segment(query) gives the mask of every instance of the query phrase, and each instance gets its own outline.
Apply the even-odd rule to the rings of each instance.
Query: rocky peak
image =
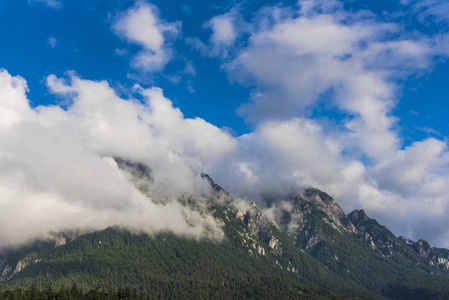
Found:
[[[400,235],[398,239],[402,242],[407,245],[412,245],[414,244],[411,240],[404,238],[406,237],[401,236]]]
[[[202,179],[207,181],[210,185],[212,189],[213,194],[212,196],[217,199],[224,200],[228,202],[228,204],[230,204],[234,202],[234,197],[226,191],[219,185],[207,174],[202,173],[201,176]]]
[[[379,239],[386,239],[389,235],[393,236],[386,227],[380,225],[375,219],[369,218],[363,209],[359,210],[355,210],[348,215],[348,218],[355,227],[362,233],[368,233],[375,241]]]
[[[214,180],[207,174],[203,173],[202,175],[201,173],[201,178],[205,179],[211,186],[214,191],[220,193],[220,192],[224,192],[223,188],[220,185],[216,184]]]
[[[317,189],[313,188],[309,188],[304,191],[303,196],[298,198],[297,204],[310,208],[312,208],[324,212],[335,224],[352,232],[356,230],[354,226],[348,219],[344,211],[331,196]]]
[[[381,225],[374,219],[369,218],[364,210],[360,209],[361,210],[355,210],[348,215],[348,218],[360,232],[359,239],[369,246],[374,249],[377,248],[381,251],[383,255],[388,256],[392,256],[394,253],[394,249],[398,247],[399,240],[385,227]]]
[[[358,223],[363,223],[373,219],[368,217],[364,209],[358,209],[360,210],[355,210],[348,215],[348,218],[353,224]]]
[[[433,247],[427,242],[421,239],[412,246],[415,250],[417,252],[423,257],[429,259],[433,254]]]
[[[449,262],[448,258],[449,251],[446,249],[440,249],[432,247],[427,241],[421,239],[415,243],[411,242],[411,245],[414,250],[432,266],[435,266],[441,269],[449,270]]]

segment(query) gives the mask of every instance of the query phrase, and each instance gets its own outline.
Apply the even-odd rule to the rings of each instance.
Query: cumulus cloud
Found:
[[[164,230],[195,236],[204,235],[204,228],[218,229],[212,219],[204,218],[171,200],[182,193],[200,193],[206,188],[198,173],[207,172],[221,185],[236,195],[263,204],[268,197],[272,199],[301,187],[313,186],[328,192],[347,210],[362,207],[397,233],[415,239],[423,237],[446,246],[447,213],[449,208],[447,199],[449,174],[447,143],[434,139],[428,139],[391,152],[391,156],[368,166],[352,155],[345,155],[347,132],[325,126],[317,120],[296,117],[284,120],[262,122],[255,127],[254,131],[236,138],[199,118],[188,119],[164,97],[161,89],[155,87],[147,89],[135,84],[134,93],[142,97],[144,101],[120,98],[105,81],[93,81],[81,79],[73,72],[68,72],[67,78],[59,78],[54,75],[47,76],[47,86],[51,92],[70,99],[68,108],[64,110],[58,106],[40,106],[33,109],[28,105],[26,81],[3,70],[0,74],[0,167],[0,201],[5,208],[0,218],[1,228],[7,228],[0,237],[1,245],[21,243],[29,238],[45,236],[51,232],[67,228],[97,229],[112,225],[120,225],[152,233]],[[119,157],[151,166],[155,180],[151,188],[151,194],[164,200],[165,205],[157,204],[138,191],[110,157]],[[189,220],[196,219],[198,226],[186,224],[186,215]]]
[[[297,118],[289,121],[277,122],[269,121],[258,126],[254,132],[239,137],[239,152],[234,154],[219,170],[213,170],[212,174],[228,188],[239,196],[259,201],[262,206],[264,196],[282,195],[293,191],[292,188],[312,186],[319,187],[328,186],[338,178],[338,174],[344,163],[339,157],[338,142],[329,135],[325,135],[320,126],[311,120]]]
[[[5,70],[0,70],[0,201],[2,208],[0,215],[0,226],[4,229],[0,234],[0,246],[21,243],[31,238],[46,237],[52,232],[69,228],[88,230],[117,225],[151,233],[167,230],[180,234],[200,236],[210,231],[215,234],[219,230],[212,217],[203,217],[178,203],[173,199],[184,193],[202,194],[208,192],[208,187],[198,174],[210,163],[215,163],[235,147],[234,139],[214,126],[201,119],[186,119],[157,88],[145,89],[137,85],[134,90],[144,98],[144,103],[131,99],[121,99],[107,83],[80,79],[71,71],[68,79],[60,79],[53,75],[48,76],[47,84],[51,92],[71,98],[71,103],[65,111],[58,106],[41,106],[31,109],[26,95],[27,89],[26,81],[18,76],[12,76]],[[118,157],[151,166],[154,178],[152,189],[153,201],[137,190],[111,157]],[[195,225],[190,224],[192,220],[196,220]],[[164,204],[157,204],[163,199]]]
[[[449,174],[449,153],[447,143],[431,138],[416,142],[405,148],[390,152],[391,156],[370,165],[344,152],[346,134],[337,130],[330,132],[328,128],[315,121],[303,118],[296,118],[285,121],[268,121],[261,124],[252,132],[238,138],[239,146],[236,151],[219,165],[209,170],[213,177],[224,187],[238,196],[265,206],[267,202],[276,201],[300,188],[312,186],[328,192],[348,213],[354,209],[365,208],[370,215],[389,227],[396,235],[403,235],[415,240],[423,238],[427,239],[436,245],[448,247],[449,236],[447,232],[448,221],[446,217],[449,212],[448,190]]]
[[[226,46],[229,46],[233,44],[237,38],[236,29],[233,23],[233,17],[229,14],[225,14],[223,15],[217,16],[211,19],[206,25],[211,28],[213,32],[211,38],[212,43],[216,45],[222,44]]]
[[[238,36],[241,32],[242,28],[238,26],[241,17],[235,9],[230,12],[220,15],[214,17],[210,20],[204,24],[204,27],[212,29],[212,34],[210,38],[210,42],[212,46],[212,52],[217,53],[223,54],[224,51],[234,45]]]
[[[398,81],[432,69],[435,56],[446,55],[447,35],[437,33],[431,36],[417,32],[402,34],[403,25],[399,22],[385,22],[368,11],[345,11],[341,1],[300,1],[297,8],[266,7],[257,13],[249,27],[249,37],[245,46],[237,50],[234,57],[226,60],[224,66],[232,81],[254,88],[249,101],[238,109],[238,113],[257,128],[252,133],[239,137],[239,153],[228,164],[236,171],[230,179],[218,171],[215,177],[223,176],[221,182],[228,182],[228,188],[239,195],[262,199],[265,193],[289,191],[292,186],[315,186],[333,195],[344,209],[366,208],[373,216],[389,226],[394,232],[415,239],[426,237],[437,244],[448,246],[449,237],[444,230],[449,224],[442,216],[448,213],[447,185],[449,172],[447,142],[430,138],[415,142],[404,148],[399,137],[398,119],[392,114],[400,96]],[[338,122],[332,122],[318,115],[311,119],[312,111],[318,107],[332,116],[337,110],[340,115]],[[427,8],[436,6],[428,1]],[[254,187],[245,191],[242,186]]]
[[[208,29],[212,31],[209,40],[207,44],[195,37],[190,37],[186,39],[187,43],[204,55],[212,57],[220,56],[224,58],[228,56],[228,53],[232,51],[235,47],[238,39],[243,33],[247,31],[247,25],[236,7],[228,12],[215,16],[203,24],[203,29]]]
[[[130,43],[139,45],[143,48],[139,53],[134,56],[131,62],[131,66],[136,69],[153,72],[162,70],[171,59],[173,51],[168,41],[172,38],[179,34],[181,26],[181,22],[169,23],[159,18],[159,10],[155,6],[150,4],[145,1],[137,1],[135,5],[127,10],[118,14],[113,21],[112,28],[115,33]]]
[[[236,23],[239,17],[228,13],[211,19],[205,26],[213,31],[208,45],[191,39],[208,57],[212,48],[221,50],[214,55],[225,58],[224,67],[232,81],[254,88],[250,98],[238,111],[253,127],[253,131],[236,138],[199,118],[187,119],[157,87],[147,89],[135,84],[133,93],[144,100],[121,99],[105,81],[83,80],[71,71],[66,78],[47,76],[47,85],[51,92],[65,98],[69,104],[66,110],[56,106],[29,107],[25,79],[2,72],[0,78],[0,174],[1,202],[7,207],[0,225],[6,227],[19,221],[22,212],[37,211],[24,225],[17,225],[15,235],[2,235],[3,242],[17,242],[26,238],[19,231],[32,236],[78,222],[97,228],[118,223],[143,228],[150,232],[167,229],[180,233],[201,232],[203,226],[192,228],[185,224],[185,209],[170,200],[165,206],[152,203],[132,186],[109,157],[116,156],[150,165],[155,177],[152,193],[170,199],[180,194],[201,190],[203,186],[196,172],[207,172],[221,185],[236,195],[263,203],[264,198],[285,194],[299,187],[315,186],[332,195],[347,212],[356,208],[365,208],[370,216],[389,226],[393,232],[413,239],[426,238],[437,245],[449,247],[448,221],[449,205],[449,154],[447,141],[428,138],[403,147],[394,111],[399,99],[399,80],[430,70],[434,56],[446,55],[448,38],[443,34],[428,36],[417,32],[402,34],[403,24],[383,21],[368,11],[344,11],[340,1],[300,1],[297,8],[265,7],[256,14],[246,29],[249,39],[237,46],[241,33]],[[141,1],[114,19],[112,27],[115,33],[129,42],[140,45],[143,50],[133,58],[133,66],[148,71],[161,70],[170,59],[169,37],[179,32],[180,25],[161,21],[156,7]],[[315,108],[323,109],[331,118],[313,115]],[[45,213],[52,217],[39,226],[38,219]],[[195,74],[186,61],[186,73]],[[93,184],[88,178],[95,178],[98,183]],[[337,121],[331,120],[338,113]]]

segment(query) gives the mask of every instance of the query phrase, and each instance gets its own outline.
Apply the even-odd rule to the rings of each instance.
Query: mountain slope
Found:
[[[170,233],[164,233],[151,237],[145,234],[133,233],[127,230],[114,228],[83,235],[76,239],[58,247],[37,247],[35,252],[29,253],[18,264],[27,265],[4,283],[5,287],[28,286],[35,282],[44,287],[49,281],[55,285],[76,283],[83,288],[118,286],[126,284],[154,297],[183,298],[208,298],[212,297],[227,298],[231,295],[260,298],[272,298],[280,296],[285,299],[308,295],[312,298],[319,297],[339,296],[318,286],[325,286],[333,290],[338,290],[338,281],[333,285],[333,275],[313,258],[297,249],[292,245],[286,246],[280,244],[282,239],[273,242],[278,234],[269,222],[266,228],[262,224],[269,221],[254,206],[242,220],[238,211],[226,206],[211,205],[210,208],[218,218],[222,218],[226,237],[223,241],[195,240],[176,236]],[[285,252],[290,247],[294,254],[281,256],[277,253],[282,246]],[[272,248],[261,239],[257,238],[258,234],[271,242]],[[270,234],[267,230],[274,230]],[[347,287],[343,290],[351,290]]]
[[[429,295],[438,294],[448,294],[449,290],[448,279],[449,274],[445,264],[444,250],[434,249],[421,242],[415,243],[408,241],[409,245],[397,238],[387,229],[368,217],[363,210],[355,211],[346,216],[343,211],[330,196],[316,189],[311,188],[300,190],[288,197],[270,200],[272,213],[283,232],[295,240],[296,246],[309,253],[346,281],[361,286],[383,296],[401,297],[395,290],[402,290],[405,295],[414,287],[421,288],[423,292]]]
[[[203,218],[213,218],[220,228],[221,233],[211,232],[201,238],[184,237],[165,232],[151,235],[123,228],[111,228],[86,234],[73,232],[60,234],[55,241],[38,242],[22,248],[5,250],[0,255],[0,280],[5,288],[28,287],[35,282],[42,286],[50,282],[57,286],[76,283],[84,289],[128,285],[153,297],[184,298],[230,298],[291,298],[308,297],[313,299],[335,297],[391,297],[399,299],[445,298],[449,293],[448,250],[435,248],[422,240],[415,243],[404,238],[396,238],[388,229],[366,215],[363,210],[357,210],[347,215],[329,195],[315,188],[300,189],[286,197],[271,198],[266,201],[272,206],[261,211],[254,202],[249,206],[226,192],[207,175],[203,174],[202,179],[210,185],[210,191],[200,195],[182,195],[177,201]],[[141,164],[116,159],[118,165],[143,194],[152,196],[152,180],[151,169]],[[263,211],[269,211],[270,219]]]

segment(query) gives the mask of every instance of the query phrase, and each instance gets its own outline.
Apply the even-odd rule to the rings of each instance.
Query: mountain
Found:
[[[221,236],[185,237],[166,232],[151,235],[117,227],[89,233],[69,232],[60,233],[53,241],[37,241],[21,248],[3,250],[0,255],[0,280],[4,288],[28,287],[35,283],[44,288],[48,282],[56,286],[76,284],[83,289],[128,286],[147,295],[159,298],[274,298],[290,299],[307,298],[313,299],[343,298],[449,299],[449,250],[434,248],[425,241],[414,242],[401,237],[397,238],[388,229],[366,215],[364,210],[356,210],[347,215],[329,195],[315,188],[298,189],[286,196],[267,198],[268,207],[261,209],[253,202],[249,205],[226,192],[207,175],[203,174],[202,179],[210,185],[210,192],[199,195],[183,195],[177,200],[180,204],[205,216],[212,216],[221,229]],[[153,179],[151,169],[139,163],[116,159],[117,164],[143,194],[150,196]]]
[[[385,226],[381,226],[376,220],[369,218],[363,210],[356,210],[347,215],[330,196],[323,192],[313,188],[308,188],[287,197],[270,201],[273,205],[272,211],[276,222],[284,233],[294,240],[296,246],[306,251],[321,262],[334,273],[339,275],[347,282],[359,285],[382,296],[409,299],[427,299],[441,295],[449,296],[447,281],[449,275],[447,249],[434,249],[427,242],[421,241],[415,243],[404,238],[396,238]]]

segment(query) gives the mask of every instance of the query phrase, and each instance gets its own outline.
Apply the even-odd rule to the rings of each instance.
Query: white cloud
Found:
[[[232,80],[244,85],[255,87],[248,103],[242,105],[237,111],[249,122],[257,124],[268,119],[277,120],[286,120],[298,116],[307,117],[317,104],[325,100],[333,110],[337,109],[344,115],[343,124],[347,136],[344,147],[378,161],[401,148],[395,127],[397,120],[391,113],[396,104],[398,87],[393,81],[427,69],[432,66],[431,57],[442,53],[443,39],[432,39],[418,35],[401,36],[401,25],[381,22],[366,12],[355,13],[341,10],[337,2],[331,5],[320,1],[306,2],[302,1],[296,15],[289,8],[282,13],[278,7],[266,8],[255,19],[247,45],[240,50],[234,59],[224,65]]]
[[[217,47],[219,47],[222,45],[226,47],[233,45],[237,37],[237,30],[235,27],[234,21],[235,17],[232,14],[229,13],[221,15],[214,17],[206,23],[206,26],[211,28],[213,32],[210,38],[211,42]]]
[[[18,76],[13,77],[5,69],[0,69],[0,100],[2,104],[0,108],[0,124],[6,128],[19,122],[30,114],[30,110],[28,101],[26,97],[26,92],[29,90],[26,82],[22,77]]]
[[[125,100],[118,97],[107,83],[80,79],[71,71],[67,80],[48,75],[47,84],[51,92],[72,99],[66,111],[58,106],[39,106],[34,109],[30,108],[26,95],[27,87],[25,80],[2,69],[0,77],[0,201],[2,208],[0,215],[0,246],[21,243],[31,238],[48,237],[51,232],[69,228],[77,228],[85,230],[98,229],[113,225],[120,225],[151,233],[171,229],[174,233],[198,236],[205,234],[205,227],[217,233],[217,226],[211,217],[204,218],[171,200],[183,193],[200,194],[207,191],[207,185],[197,173],[220,161],[222,157],[236,147],[236,142],[231,136],[201,119],[186,119],[157,88],[146,89],[136,86],[135,90],[145,98],[145,104],[133,99]],[[137,190],[117,167],[111,158],[116,156],[151,166],[155,181],[152,187],[153,197],[165,199],[166,205],[156,204]],[[198,219],[194,227],[186,223],[186,218]]]
[[[257,127],[255,131],[238,138],[239,144],[238,151],[234,152],[219,164],[209,170],[212,176],[224,187],[238,196],[263,205],[265,199],[276,200],[300,187],[313,186],[329,193],[348,213],[354,209],[364,208],[370,216],[385,224],[397,235],[403,235],[415,240],[423,238],[438,246],[449,247],[449,236],[446,230],[449,224],[446,217],[449,212],[449,201],[447,197],[449,193],[449,153],[447,143],[433,139],[416,142],[404,149],[390,152],[391,156],[380,160],[371,166],[367,166],[361,161],[344,153],[346,133],[332,131],[317,122],[301,118],[289,120],[264,122]]]
[[[449,224],[441,215],[449,212],[448,186],[449,172],[447,142],[434,139],[413,142],[409,147],[403,148],[399,136],[396,117],[392,114],[398,102],[399,88],[398,81],[432,69],[434,57],[446,54],[447,36],[439,34],[428,36],[416,32],[403,34],[401,23],[384,23],[368,11],[352,12],[342,10],[341,2],[299,1],[300,10],[266,7],[253,18],[246,46],[236,50],[236,56],[224,65],[232,81],[254,88],[249,103],[242,105],[238,111],[246,120],[256,126],[256,131],[239,138],[240,153],[227,164],[235,170],[229,179],[224,172],[215,172],[221,182],[228,182],[228,188],[241,196],[257,197],[268,191],[282,193],[290,190],[292,185],[306,186],[310,185],[320,188],[334,196],[344,209],[366,208],[371,215],[392,228],[395,233],[414,238],[427,238],[440,245],[449,246],[449,236],[443,231]],[[333,123],[324,118],[307,119],[318,106],[332,117],[338,111],[340,122]],[[434,232],[427,232],[421,228],[432,228]],[[241,186],[252,186],[248,192]]]
[[[69,99],[67,111],[55,106],[30,107],[26,95],[27,88],[25,80],[0,71],[0,171],[0,199],[10,211],[37,210],[36,216],[13,228],[5,223],[21,220],[17,214],[4,215],[4,226],[13,233],[3,236],[4,241],[17,242],[25,236],[16,233],[25,232],[32,236],[72,222],[71,217],[82,220],[80,224],[101,227],[117,222],[145,229],[151,233],[165,227],[181,233],[199,232],[202,227],[185,227],[183,208],[172,202],[163,207],[150,202],[129,185],[105,156],[119,156],[152,166],[156,180],[153,192],[169,197],[201,188],[201,182],[193,171],[210,173],[217,182],[237,195],[259,200],[266,196],[285,193],[298,186],[314,186],[328,192],[348,211],[360,207],[398,233],[414,239],[425,238],[438,245],[449,246],[448,226],[449,200],[449,154],[447,142],[430,138],[402,147],[394,112],[399,94],[397,80],[431,69],[433,56],[447,53],[448,38],[443,34],[432,37],[415,33],[402,34],[402,24],[385,23],[366,11],[350,12],[341,10],[341,1],[300,1],[298,10],[276,7],[264,7],[242,31],[240,16],[234,11],[211,19],[206,25],[212,32],[208,45],[193,37],[189,41],[206,55],[222,56],[228,63],[224,66],[232,80],[254,88],[249,102],[238,110],[255,128],[253,132],[236,138],[199,118],[188,119],[155,87],[146,89],[136,85],[134,92],[139,93],[146,103],[118,97],[106,82],[83,80],[70,71],[67,79],[47,76],[47,85],[51,92]],[[157,8],[140,0],[135,6],[117,15],[112,26],[115,33],[129,42],[142,46],[142,51],[133,57],[132,66],[143,71],[161,70],[172,57],[169,39],[179,33],[180,24],[161,21]],[[311,111],[319,106],[332,117],[338,113],[338,123],[319,117],[310,119]],[[34,226],[43,215],[44,208],[51,218],[40,226]],[[194,75],[196,71],[187,59],[185,72]],[[94,174],[98,181],[94,186],[84,174]],[[243,31],[250,37],[238,48]],[[154,216],[152,221],[145,221],[145,214]]]
[[[208,172],[221,185],[238,196],[246,197],[251,201],[284,194],[299,186],[313,186],[328,192],[347,210],[363,207],[373,217],[388,225],[394,232],[414,239],[426,238],[438,245],[448,245],[446,232],[449,204],[447,200],[449,175],[449,152],[445,142],[433,139],[416,142],[404,149],[390,150],[390,155],[368,167],[354,156],[343,154],[348,144],[347,132],[325,126],[318,121],[296,118],[280,121],[264,121],[257,125],[254,131],[236,139],[200,118],[188,119],[156,88],[145,89],[137,85],[133,90],[144,98],[144,104],[134,99],[125,100],[117,96],[107,83],[80,79],[74,72],[68,72],[68,80],[51,75],[46,80],[51,92],[72,99],[66,111],[57,106],[41,106],[31,110],[26,95],[26,81],[3,70],[0,75],[0,182],[0,200],[7,213],[0,214],[0,225],[6,229],[0,237],[0,244],[19,243],[31,237],[47,236],[49,232],[73,226],[89,229],[97,229],[112,225],[121,225],[152,232],[168,229],[178,233],[196,236],[204,234],[204,225],[215,229],[213,220],[201,218],[197,227],[186,226],[184,215],[200,218],[171,200],[165,205],[156,205],[136,190],[108,157],[117,156],[151,165],[155,179],[151,192],[169,199],[179,194],[201,191],[205,186],[196,172]]]
[[[257,201],[263,206],[263,198],[288,194],[298,187],[305,187],[312,186],[323,189],[335,196],[340,196],[349,185],[363,180],[365,169],[362,164],[352,160],[342,158],[340,146],[338,140],[338,133],[335,135],[324,132],[322,127],[316,122],[301,118],[297,118],[287,121],[269,121],[258,125],[255,131],[238,138],[239,148],[224,160],[209,171],[220,184],[239,197],[246,198],[250,201]]]
[[[140,45],[143,49],[133,57],[131,64],[133,68],[148,71],[161,71],[170,60],[172,56],[172,50],[167,40],[176,36],[180,31],[181,24],[178,22],[172,23],[168,23],[159,18],[159,12],[156,6],[150,4],[145,1],[137,1],[135,5],[127,10],[117,15],[113,22],[112,27],[113,31],[119,36],[131,43]]]
[[[203,28],[208,29],[212,31],[207,45],[199,39],[195,37],[186,38],[186,42],[204,55],[212,57],[216,56],[227,57],[229,52],[232,52],[237,45],[236,44],[239,37],[248,30],[246,22],[243,19],[236,7],[228,12],[220,15],[215,16],[203,24]]]
[[[52,93],[57,94],[63,94],[63,95],[76,92],[76,89],[69,85],[66,79],[62,78],[58,78],[53,74],[46,77],[46,84]],[[71,75],[69,76],[73,76],[76,74],[73,72],[69,72],[67,73]]]

